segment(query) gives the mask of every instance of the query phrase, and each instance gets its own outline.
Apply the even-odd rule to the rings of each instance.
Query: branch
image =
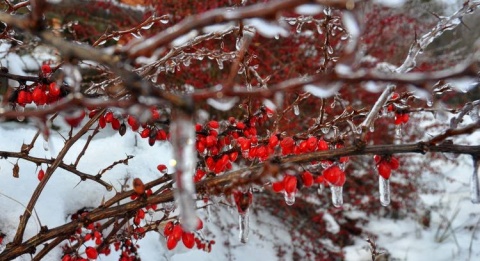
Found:
[[[250,18],[259,17],[268,17],[283,10],[290,10],[302,4],[311,2],[307,0],[286,0],[282,1],[276,1],[251,5],[246,7],[240,7],[234,10],[230,8],[224,8],[212,10],[198,15],[190,16],[179,23],[165,30],[150,38],[146,41],[142,39],[134,41],[124,47],[120,52],[127,54],[127,56],[133,59],[140,56],[149,56],[157,49],[171,42],[177,38],[188,33],[192,30],[210,25]],[[351,4],[351,1],[345,0],[317,0],[316,3],[341,9],[347,8],[347,4]]]

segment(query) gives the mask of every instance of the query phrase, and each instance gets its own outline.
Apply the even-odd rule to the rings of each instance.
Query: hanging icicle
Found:
[[[332,200],[332,204],[337,208],[341,207],[343,204],[343,186],[333,186],[333,185],[330,187],[331,189],[332,196],[331,194]]]
[[[193,120],[193,116],[183,111],[177,110],[172,117],[172,122],[170,127],[171,141],[173,148],[174,159],[172,159],[171,164],[176,170],[174,178],[175,178],[176,189],[174,191],[175,198],[179,209],[181,222],[183,229],[187,231],[192,231],[196,228],[197,222],[197,217],[195,212],[196,206],[195,199],[194,201],[195,189],[193,178],[196,162],[195,139],[195,126]]]
[[[480,177],[479,179],[480,171],[480,167],[479,169],[480,162],[477,158],[473,157],[473,172],[471,178],[471,182],[470,186],[471,190],[471,202],[476,204],[480,204]]]
[[[235,191],[233,194],[234,200],[237,207],[237,210],[239,214],[239,238],[242,243],[246,243],[248,241],[249,227],[249,208],[252,203],[253,199],[253,195],[250,188],[247,192]]]
[[[380,201],[382,206],[388,206],[390,203],[390,188],[389,179],[386,179],[379,175],[379,187]]]

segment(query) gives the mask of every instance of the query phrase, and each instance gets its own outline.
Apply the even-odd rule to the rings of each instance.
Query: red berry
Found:
[[[58,88],[56,83],[54,82],[53,82],[49,84],[49,96],[55,97],[59,96],[61,92],[59,88]]]
[[[328,143],[325,140],[321,139],[318,142],[318,144],[317,149],[321,151],[325,151],[329,149],[328,147]]]
[[[285,192],[289,193],[293,193],[296,191],[297,183],[297,179],[295,176],[289,175],[285,175],[284,180],[284,184]]]
[[[176,224],[175,226],[174,224],[173,230],[171,236],[172,237],[176,239],[178,241],[180,240],[182,236],[183,230],[180,224]]]
[[[142,130],[141,134],[140,134],[142,138],[145,138],[149,137],[150,131],[150,129],[148,128],[146,128]]]
[[[106,127],[106,121],[104,116],[100,116],[99,119],[99,125],[102,129]]]
[[[168,250],[171,250],[175,248],[178,242],[178,240],[176,240],[173,236],[169,236],[167,239],[167,246]]]
[[[392,156],[390,159],[390,166],[392,170],[395,170],[399,168],[399,160],[396,158]]]
[[[46,104],[47,100],[47,96],[44,91],[43,91],[41,87],[37,86],[34,90],[32,94],[32,99],[34,103],[38,105],[42,105]]]
[[[41,170],[39,171],[37,176],[39,181],[40,181],[44,178],[45,174],[45,173],[43,169],[39,169]]]
[[[89,259],[96,259],[98,257],[98,253],[96,249],[92,247],[87,247],[85,251],[86,254]]]
[[[278,182],[276,182],[272,183],[272,187],[273,191],[274,191],[278,193],[284,190],[284,182],[282,181]]]
[[[117,118],[113,118],[111,122],[112,128],[115,130],[119,130],[121,125],[120,121]]]
[[[335,186],[343,186],[345,182],[345,174],[340,168],[338,165],[334,165],[328,168],[323,171],[323,175],[324,179],[332,185]]]
[[[374,157],[373,157],[376,164],[378,164],[382,159],[382,157],[378,155],[374,155]]]
[[[275,134],[274,134],[269,138],[269,142],[268,146],[272,148],[276,147],[278,144],[279,140],[277,135]]]
[[[172,221],[171,221],[167,222],[167,223],[164,228],[164,236],[168,237],[169,236],[170,236],[173,230],[174,225]]]
[[[86,114],[84,110],[83,109],[78,112],[73,113],[72,115],[68,115],[64,118],[65,120],[70,126],[75,128],[76,127],[79,125],[85,116]]]
[[[391,174],[391,168],[389,162],[385,161],[381,161],[377,166],[378,171],[381,176],[385,179],[389,179],[389,178]]]
[[[194,234],[189,232],[184,232],[182,235],[182,241],[185,246],[186,247],[190,249],[195,245]]]
[[[52,70],[51,69],[50,65],[46,64],[44,64],[41,66],[41,70],[44,75],[47,74],[51,73]]]
[[[107,123],[111,123],[114,118],[113,113],[110,111],[105,114],[105,119]]]
[[[219,128],[219,125],[218,121],[215,121],[213,120],[209,122],[208,125],[210,128],[215,129]]]
[[[303,172],[301,176],[302,178],[303,183],[305,187],[309,187],[313,185],[314,180],[313,179],[313,175],[308,171],[304,171],[306,172]]]
[[[166,165],[162,164],[160,164],[157,166],[157,170],[161,172],[162,174],[166,174],[168,171],[168,167],[167,169]]]

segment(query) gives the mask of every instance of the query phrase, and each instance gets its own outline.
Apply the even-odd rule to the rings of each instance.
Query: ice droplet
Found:
[[[341,207],[343,204],[343,186],[335,186],[331,185],[331,190],[332,196],[331,194],[332,200],[332,204],[337,208]]]
[[[197,222],[197,217],[195,212],[196,208],[196,204],[194,198],[195,192],[195,188],[193,180],[193,174],[195,170],[196,160],[195,137],[195,127],[192,115],[182,111],[178,110],[174,111],[173,120],[170,127],[171,141],[173,149],[173,153],[176,160],[174,166],[176,170],[174,178],[175,178],[176,188],[174,191],[175,198],[179,209],[182,226],[186,231],[192,231],[196,228]]]
[[[295,199],[296,193],[294,192],[290,193],[284,192],[284,195],[285,203],[290,206],[294,204],[295,203]]]
[[[22,106],[17,106],[16,105],[15,110],[19,112],[24,112],[24,107]],[[17,120],[21,122],[23,122],[25,119],[25,117],[23,116],[17,116]]]
[[[471,202],[476,204],[480,203],[480,181],[479,177],[480,173],[480,167],[479,169],[480,162],[479,160],[474,158],[473,161],[473,172],[471,178],[471,182],[470,186],[471,192]]]
[[[385,179],[381,176],[379,174],[379,187],[380,201],[382,206],[388,206],[390,203],[390,188],[389,179]]]
[[[243,213],[244,214],[239,214],[239,238],[241,243],[247,243],[248,239],[249,229],[249,212],[248,210]]]
[[[49,151],[49,145],[48,140],[44,140],[43,143],[43,147],[45,151]]]
[[[120,39],[120,35],[116,35],[115,37],[114,35],[112,39],[116,41],[118,41]]]
[[[164,204],[163,202],[163,207],[165,210],[166,211],[170,212],[174,210],[175,208],[175,203],[173,202],[165,202]]]
[[[293,111],[296,116],[298,116],[300,114],[299,107],[296,103],[294,106],[293,104]]]

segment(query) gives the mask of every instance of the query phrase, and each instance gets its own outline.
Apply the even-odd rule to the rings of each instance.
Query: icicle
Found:
[[[395,138],[401,138],[402,134],[402,127],[400,123],[399,125],[395,125]]]
[[[480,173],[480,167],[479,169],[480,162],[477,158],[473,158],[473,172],[471,178],[471,182],[470,186],[471,190],[471,202],[476,204],[480,203],[480,181],[479,177]]]
[[[248,210],[244,213],[239,215],[239,238],[241,243],[247,243],[248,239],[249,229],[249,212]]]
[[[294,192],[290,193],[284,192],[284,195],[285,203],[290,206],[294,204],[295,203],[295,199],[296,193]]]
[[[174,176],[175,180],[176,188],[174,191],[175,198],[179,209],[182,227],[187,231],[192,231],[197,227],[196,204],[194,199],[195,189],[193,178],[196,162],[195,135],[195,127],[192,115],[181,111],[176,111],[175,115],[172,116],[173,120],[170,127],[171,141],[173,148],[173,154],[175,158],[171,161],[171,165],[175,167],[176,171]]]
[[[43,148],[45,151],[49,151],[49,144],[48,140],[44,140],[43,143]]]
[[[324,189],[325,187],[323,183],[321,185],[320,183],[317,189],[317,194],[321,195],[322,193],[323,195]]]
[[[211,205],[207,205],[206,210],[206,222],[210,222],[211,220],[210,215],[211,217]]]
[[[249,227],[249,208],[253,200],[253,195],[250,189],[246,192],[236,191],[233,194],[235,205],[236,203],[237,210],[239,214],[239,232],[240,230],[239,236],[240,240],[242,243],[246,243],[248,239]]]
[[[343,204],[343,186],[335,186],[331,185],[332,200],[332,204],[337,208],[341,207]]]
[[[298,116],[300,114],[299,107],[296,103],[294,106],[293,104],[293,111],[296,116]]]
[[[388,206],[390,203],[390,188],[389,179],[384,179],[380,174],[379,176],[379,187],[380,201],[382,206]]]

